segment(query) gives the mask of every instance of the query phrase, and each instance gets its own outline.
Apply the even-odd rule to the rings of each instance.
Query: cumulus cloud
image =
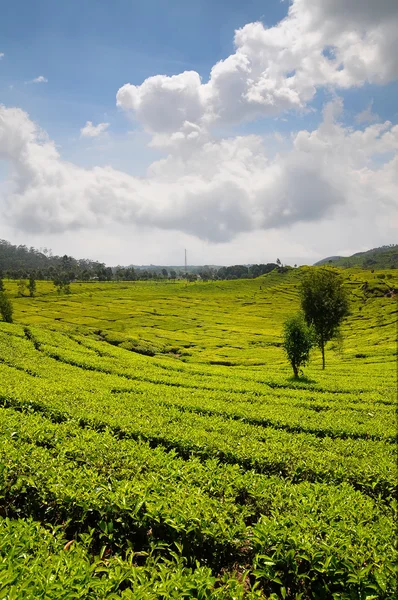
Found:
[[[174,76],[158,75],[149,78],[139,85],[125,84],[117,93],[117,105],[135,116],[146,130],[155,136],[157,144],[168,144],[168,136],[181,130],[187,121],[203,129],[214,123],[228,123],[268,116],[291,110],[304,110],[314,97],[318,87],[346,89],[366,82],[383,84],[398,77],[398,56],[396,52],[396,33],[398,26],[398,2],[394,0],[382,0],[376,3],[372,0],[293,0],[285,19],[269,29],[259,22],[248,24],[235,32],[235,52],[212,67],[208,81],[204,84],[196,71],[188,71]]]
[[[31,83],[48,83],[48,79],[42,75],[40,75],[32,80]]]
[[[202,98],[200,75],[193,71],[187,71],[171,77],[159,75],[146,79],[142,85],[138,86],[127,84],[120,88],[117,94],[117,105],[123,108],[132,110],[138,119],[148,131],[160,133],[177,131],[185,121],[196,122],[200,120],[206,104]]]
[[[5,54],[1,52],[0,53],[0,60],[4,58]]]
[[[298,223],[314,222],[347,208],[353,215],[377,212],[392,216],[397,212],[398,184],[398,127],[389,122],[373,124],[360,131],[344,127],[338,121],[342,103],[338,100],[325,107],[323,121],[314,131],[300,131],[292,137],[290,147],[275,156],[268,152],[261,137],[254,135],[216,140],[208,138],[189,146],[189,152],[174,151],[149,167],[146,177],[135,177],[109,167],[82,168],[61,158],[55,145],[23,110],[0,107],[0,157],[10,163],[10,177],[0,199],[3,220],[21,230],[34,233],[71,231],[83,228],[95,229],[117,223],[179,231],[213,242],[225,242],[244,232],[282,228]],[[184,121],[182,127],[186,139],[193,133],[201,134],[192,122]],[[390,160],[380,166],[377,155],[392,155]]]
[[[10,177],[0,193],[0,209],[6,222],[22,231],[36,233],[68,232],[82,228],[99,230],[115,224],[182,232],[207,241],[222,243],[254,231],[272,231],[323,222],[333,215],[367,218],[372,226],[382,218],[389,228],[397,227],[398,169],[398,126],[389,122],[379,123],[370,104],[356,119],[362,128],[345,127],[339,122],[343,106],[339,98],[325,106],[321,124],[312,131],[298,131],[282,142],[277,153],[260,136],[250,135],[218,139],[211,134],[216,126],[294,111],[307,110],[319,87],[335,91],[369,83],[383,84],[398,77],[398,60],[395,50],[398,4],[395,0],[379,0],[376,6],[373,0],[293,0],[285,19],[269,29],[261,23],[250,23],[235,32],[235,52],[213,66],[207,82],[203,82],[196,71],[187,71],[173,76],[155,75],[136,85],[128,83],[117,91],[117,105],[135,119],[151,137],[151,146],[165,150],[165,156],[150,166],[145,177],[136,177],[109,167],[83,168],[62,159],[55,145],[23,110],[0,107],[0,157],[10,162]],[[106,131],[110,124],[86,122],[80,137],[97,137]]]
[[[107,130],[109,126],[109,123],[99,123],[99,124],[95,126],[91,121],[87,121],[84,127],[83,126],[80,130],[81,137],[97,137],[99,136]]]

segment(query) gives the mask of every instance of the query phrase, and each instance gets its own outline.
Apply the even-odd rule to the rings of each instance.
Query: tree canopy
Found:
[[[13,321],[13,308],[11,302],[4,291],[0,291],[0,314],[4,322],[12,323]]]
[[[321,268],[313,268],[306,273],[301,285],[301,304],[306,322],[314,328],[316,341],[322,353],[322,363],[324,369],[325,367],[325,344],[330,340],[336,336],[340,325],[344,317],[348,315],[349,305],[347,292],[344,287],[341,275],[333,269],[319,267]]]
[[[300,367],[308,363],[310,350],[313,345],[313,334],[312,330],[307,324],[302,313],[297,314],[292,316],[287,319],[284,326],[284,335],[283,346],[293,369],[294,375],[297,378],[299,374]]]

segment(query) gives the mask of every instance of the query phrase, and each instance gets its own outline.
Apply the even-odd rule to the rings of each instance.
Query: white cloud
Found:
[[[4,58],[5,54],[1,52],[0,53],[0,60]]]
[[[40,75],[32,80],[31,83],[48,83],[48,79],[42,75]]]
[[[140,85],[125,84],[117,93],[117,106],[132,113],[145,129],[167,144],[167,136],[181,130],[186,121],[203,128],[213,123],[228,123],[277,114],[289,110],[304,110],[314,97],[318,87],[343,89],[361,85],[366,82],[383,84],[398,77],[398,56],[396,52],[396,33],[398,26],[398,2],[394,0],[382,0],[376,3],[372,0],[294,0],[285,19],[273,27],[267,28],[261,23],[250,23],[235,32],[235,53],[213,66],[207,83],[202,83],[197,72],[191,71],[172,76],[158,75],[147,79]]]
[[[379,123],[370,105],[355,118],[362,127],[344,127],[339,121],[343,107],[338,97],[324,108],[322,123],[312,131],[303,130],[282,138],[278,132],[268,138],[252,135],[216,139],[212,128],[263,117],[275,117],[286,111],[307,111],[319,88],[334,92],[368,83],[383,84],[398,77],[398,59],[395,50],[398,3],[392,0],[329,0],[294,0],[285,19],[271,28],[252,22],[235,32],[235,52],[212,67],[208,82],[202,82],[198,73],[189,70],[173,76],[155,75],[138,85],[126,84],[117,91],[117,105],[135,119],[151,137],[150,146],[166,151],[163,157],[150,165],[144,177],[136,177],[110,167],[84,168],[62,159],[55,145],[21,109],[0,107],[0,157],[10,162],[10,177],[0,191],[0,221],[28,236],[39,235],[73,237],[75,231],[86,229],[87,240],[95,238],[97,232],[109,231],[116,248],[120,231],[138,247],[150,238],[147,232],[155,232],[158,240],[205,249],[210,257],[214,241],[222,258],[210,261],[226,263],[232,240],[249,261],[257,259],[248,253],[249,240],[277,240],[288,248],[284,254],[279,247],[277,255],[303,256],[307,249],[316,259],[317,247],[325,247],[325,254],[335,253],[332,246],[326,250],[326,237],[337,247],[362,246],[365,238],[371,246],[395,240],[398,228],[398,126],[389,122]],[[81,130],[81,137],[96,137],[105,132],[110,124],[87,122]]]
[[[99,136],[107,130],[109,126],[109,123],[99,123],[99,124],[95,126],[91,121],[87,121],[84,127],[80,129],[81,138],[82,137],[97,137]]]
[[[369,123],[373,122],[378,121],[380,120],[379,116],[375,113],[373,111],[373,99],[367,106],[364,110],[357,114],[355,118],[355,121],[360,124],[363,123]]]
[[[396,226],[398,187],[398,127],[389,123],[373,124],[362,130],[347,129],[337,122],[342,103],[338,100],[325,107],[323,123],[313,131],[301,131],[294,135],[288,149],[270,158],[261,137],[255,135],[217,140],[207,140],[185,153],[178,151],[152,164],[145,178],[135,177],[108,167],[83,168],[62,160],[53,142],[49,140],[21,109],[0,108],[0,158],[10,161],[11,177],[1,199],[3,218],[20,230],[34,233],[71,231],[83,228],[94,229],[120,224],[179,231],[213,242],[226,242],[245,232],[286,228],[296,224],[321,221],[343,211],[351,217],[368,215],[374,228],[381,217],[389,221],[389,227]],[[374,159],[388,152],[394,157],[380,167]]]
[[[201,83],[199,75],[193,71],[187,71],[178,75],[170,77],[159,75],[146,79],[142,85],[138,86],[127,84],[120,88],[117,94],[117,103],[120,107],[134,111],[136,117],[149,131],[159,133],[166,133],[178,130],[185,121],[196,122],[200,120],[205,108],[205,103],[201,96]]]

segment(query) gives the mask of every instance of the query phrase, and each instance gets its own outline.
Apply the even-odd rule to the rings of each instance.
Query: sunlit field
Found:
[[[38,282],[36,297],[17,297],[17,282],[4,281],[14,305],[14,324],[0,323],[0,598],[121,598],[143,600],[158,598],[285,598],[394,599],[397,558],[395,550],[397,343],[397,297],[385,293],[398,285],[398,275],[394,270],[373,272],[351,269],[343,272],[350,294],[350,315],[341,330],[341,338],[327,344],[325,371],[321,370],[321,353],[315,349],[299,380],[295,380],[282,346],[283,321],[299,308],[298,285],[305,268],[248,280],[199,282],[169,281],[71,284],[72,295],[58,295],[50,282]]]

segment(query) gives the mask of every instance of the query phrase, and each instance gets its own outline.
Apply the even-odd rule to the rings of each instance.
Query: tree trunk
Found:
[[[294,364],[291,366],[293,367],[294,375],[295,378],[298,378],[299,374],[298,373],[298,369],[296,365]]]

